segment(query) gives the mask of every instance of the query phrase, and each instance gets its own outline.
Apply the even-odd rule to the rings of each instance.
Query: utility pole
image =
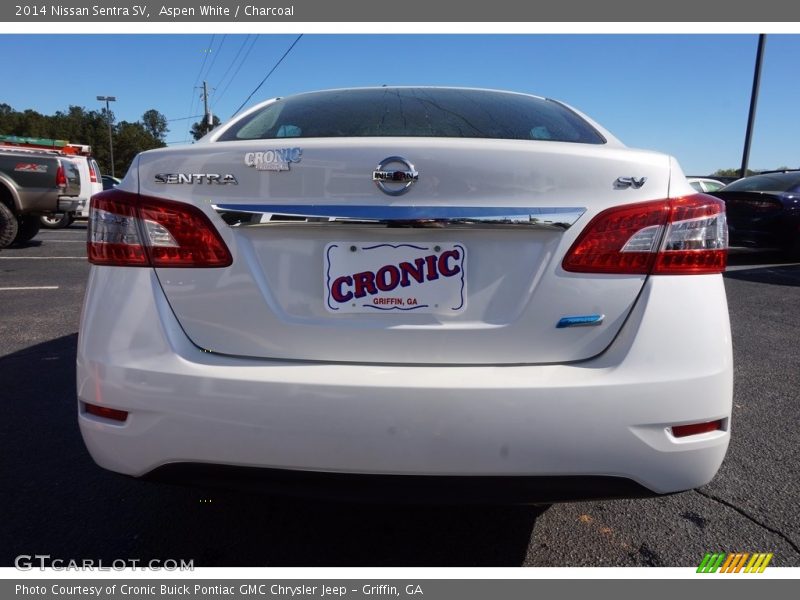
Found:
[[[210,111],[208,101],[208,92],[207,83],[205,80],[203,83],[203,89],[204,111],[205,119],[210,131],[213,125],[213,117]]]
[[[745,177],[747,170],[749,160],[750,148],[758,97],[760,85],[760,79],[764,48],[766,40],[766,34],[760,34],[759,36],[756,59],[748,120],[741,167],[740,172],[740,177]]]
[[[110,160],[111,166],[111,174],[113,178],[115,175],[114,164],[113,147],[112,128],[110,108],[109,101],[116,101],[116,96],[98,96],[95,98],[99,101],[105,101],[106,105],[109,139]]]

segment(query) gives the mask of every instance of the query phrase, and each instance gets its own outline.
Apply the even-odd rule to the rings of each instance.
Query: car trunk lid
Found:
[[[563,255],[592,216],[613,205],[668,197],[669,158],[659,154],[586,144],[534,141],[386,138],[207,143],[186,149],[142,154],[139,161],[140,194],[187,202],[201,208],[217,227],[233,256],[233,265],[223,269],[157,268],[157,274],[170,304],[187,335],[201,348],[218,353],[257,358],[335,362],[440,364],[521,364],[577,362],[602,352],[615,337],[635,302],[647,276],[569,273],[560,268]],[[386,194],[373,180],[375,170],[419,174],[401,195]],[[407,175],[385,182],[389,192],[407,186]],[[268,158],[272,168],[257,168],[255,154],[261,152],[261,165]],[[633,177],[640,187],[616,180]],[[392,156],[406,161],[383,162]]]

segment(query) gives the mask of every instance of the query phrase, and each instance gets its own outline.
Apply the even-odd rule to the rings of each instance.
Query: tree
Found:
[[[0,135],[12,135],[16,127],[17,115],[18,113],[9,105],[5,103],[0,103]]]
[[[126,173],[131,163],[137,154],[146,150],[163,147],[166,145],[163,141],[154,137],[141,122],[132,122],[122,121],[115,127],[114,140],[114,157],[115,173],[120,174]]]
[[[712,177],[716,176],[729,177],[739,177],[740,172],[740,168],[728,168],[726,169],[719,169],[712,174]],[[758,172],[751,169],[747,169],[746,174],[748,176],[755,174]]]
[[[141,120],[143,125],[153,138],[163,141],[167,132],[169,131],[166,117],[158,111],[154,109],[150,109],[143,114]]]
[[[213,117],[213,123],[210,127],[205,118],[202,120],[193,124],[191,130],[191,134],[195,140],[198,140],[215,128],[221,123],[220,119],[215,115]]]
[[[58,111],[53,115],[45,115],[30,109],[21,112],[4,103],[0,103],[0,134],[27,137],[37,137],[66,140],[72,143],[90,145],[94,157],[100,165],[102,172],[111,172],[109,144],[108,122],[107,117],[111,118],[114,148],[115,172],[122,174],[126,172],[135,155],[142,151],[165,146],[163,138],[167,130],[167,122],[165,117],[154,108],[142,114],[142,121],[115,123],[113,112],[107,112],[105,108],[98,110],[89,110],[80,106],[69,106],[66,111]]]

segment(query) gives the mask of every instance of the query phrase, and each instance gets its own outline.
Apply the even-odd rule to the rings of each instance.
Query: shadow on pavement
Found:
[[[794,257],[790,257],[783,253],[769,250],[755,250],[740,248],[734,248],[729,251],[728,262],[729,270],[724,273],[724,278],[767,284],[793,286],[800,286],[800,261]]]
[[[473,566],[515,566],[523,563],[535,521],[544,509],[527,507],[434,507],[342,504],[306,499],[276,498],[225,491],[210,491],[137,481],[97,468],[84,448],[76,422],[75,361],[76,333],[0,357],[0,377],[4,414],[0,427],[0,515],[0,566],[12,566],[17,554],[45,554],[64,559],[99,558],[109,563],[115,559],[193,559],[196,566],[250,566],[273,565],[314,566]]]
[[[790,286],[800,286],[800,265],[793,265],[791,266],[767,267],[739,270],[725,273],[725,278],[766,284]]]
[[[23,242],[16,242],[8,246],[6,250],[22,249],[36,247],[40,247],[42,244],[42,240],[36,238]]]

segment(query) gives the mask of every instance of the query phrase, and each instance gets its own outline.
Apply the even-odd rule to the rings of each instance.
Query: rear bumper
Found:
[[[76,214],[75,216],[81,218],[88,218],[89,214],[90,202],[88,198],[82,198],[79,203],[75,210]]]
[[[729,440],[732,387],[731,339],[721,276],[652,277],[615,342],[598,358],[571,365],[458,367],[328,364],[240,359],[203,352],[190,343],[178,325],[153,273],[148,269],[92,267],[78,348],[79,423],[86,445],[96,462],[107,469],[139,477],[175,462],[345,474],[412,476],[540,478],[530,501],[604,496],[608,493],[561,492],[553,478],[550,497],[544,491],[549,477],[620,478],[656,494],[671,493],[710,482],[723,460]],[[725,419],[725,430],[679,439],[670,436],[670,425]],[[83,410],[85,402],[130,411],[123,426],[88,414]],[[640,495],[629,489],[621,495]]]
[[[157,468],[144,476],[146,480],[211,488],[215,487],[250,492],[321,498],[344,501],[386,502],[404,504],[432,503],[467,504],[550,503],[579,500],[648,497],[656,495],[650,490],[626,478],[597,476],[443,476],[378,475],[317,472],[191,463],[171,463]]]
[[[80,199],[76,197],[59,197],[58,204],[58,212],[73,212],[80,209],[81,205]]]

